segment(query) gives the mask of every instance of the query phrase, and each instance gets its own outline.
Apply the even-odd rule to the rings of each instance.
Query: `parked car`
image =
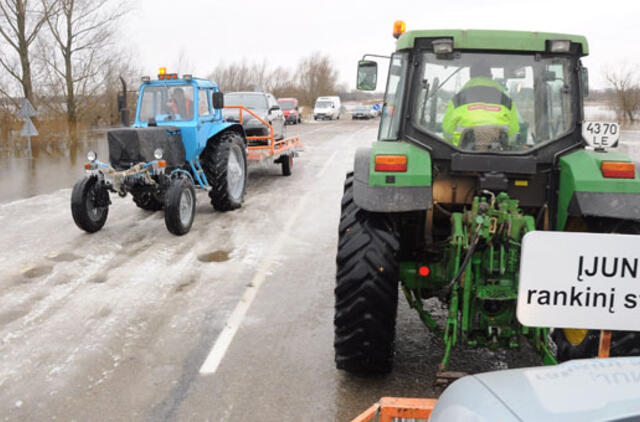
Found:
[[[376,117],[376,113],[371,106],[363,105],[359,105],[353,110],[352,114],[352,118],[353,120],[360,119],[365,119],[367,120]]]
[[[298,100],[295,98],[281,98],[277,100],[284,114],[285,119],[285,123],[292,124],[297,124],[302,122],[299,106]]]
[[[258,92],[234,92],[224,94],[224,100],[225,106],[240,105],[246,107],[257,115],[266,122],[273,126],[274,134],[274,138],[277,140],[285,137],[285,116],[274,96],[270,93]],[[243,111],[243,127],[247,137],[256,136],[269,136],[269,128],[249,113]],[[223,109],[223,115],[228,122],[235,122],[239,121],[239,109]],[[262,144],[267,143],[266,140],[249,140],[249,144]]]
[[[339,96],[326,96],[322,97],[318,97],[316,101],[313,113],[314,116],[314,120],[323,119],[327,119],[331,120],[340,118],[341,102]]]

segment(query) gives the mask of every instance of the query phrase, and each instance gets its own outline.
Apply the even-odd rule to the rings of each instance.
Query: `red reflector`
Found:
[[[379,155],[375,157],[375,171],[390,172],[407,172],[407,157],[398,155]]]
[[[603,177],[608,178],[626,178],[631,179],[635,178],[636,171],[634,163],[622,162],[602,162],[601,167]]]
[[[419,272],[420,276],[425,277],[429,275],[430,271],[429,267],[427,266],[420,266],[419,268]]]
[[[84,167],[85,167],[86,170],[90,170],[92,166],[90,163],[85,163]]]

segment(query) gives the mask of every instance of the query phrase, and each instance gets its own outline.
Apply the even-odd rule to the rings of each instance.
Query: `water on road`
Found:
[[[432,382],[444,349],[441,341],[426,330],[415,313],[400,300],[395,368],[388,376],[360,378],[336,370],[333,361],[333,297],[337,227],[344,175],[352,167],[355,148],[369,145],[376,137],[378,121],[343,121],[289,126],[289,134],[300,135],[306,150],[294,161],[293,176],[283,177],[276,164],[251,169],[244,207],[226,214],[212,211],[206,192],[199,192],[196,217],[190,234],[177,238],[166,231],[162,212],[146,212],[135,207],[130,198],[114,197],[104,229],[90,236],[74,226],[69,207],[70,187],[51,187],[48,193],[0,204],[0,223],[3,227],[0,250],[0,417],[6,420],[66,420],[171,421],[175,420],[250,421],[349,420],[382,396],[434,397]],[[526,346],[520,351],[459,350],[453,356],[451,369],[471,372],[540,364],[536,355]],[[81,174],[82,159],[74,167],[65,161],[52,165],[56,173],[66,171],[72,181]]]

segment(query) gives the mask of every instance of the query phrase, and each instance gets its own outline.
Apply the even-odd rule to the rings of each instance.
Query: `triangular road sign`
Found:
[[[21,136],[25,136],[27,137],[34,136],[38,136],[38,132],[32,121],[28,118],[27,119],[20,133]]]
[[[37,112],[28,100],[27,98],[24,98],[20,109],[17,116],[27,119],[31,117],[37,116]]]

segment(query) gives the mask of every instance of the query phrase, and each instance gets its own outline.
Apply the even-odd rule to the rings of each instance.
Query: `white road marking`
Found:
[[[209,354],[200,369],[200,374],[207,375],[215,373],[226,353],[247,312],[256,296],[259,289],[264,282],[276,256],[280,255],[286,239],[290,234],[295,222],[303,210],[311,191],[309,190],[300,200],[277,240],[267,256],[262,262],[258,271],[250,282],[215,342]],[[339,151],[335,151],[327,161],[317,175],[317,179],[320,179],[336,156]]]

